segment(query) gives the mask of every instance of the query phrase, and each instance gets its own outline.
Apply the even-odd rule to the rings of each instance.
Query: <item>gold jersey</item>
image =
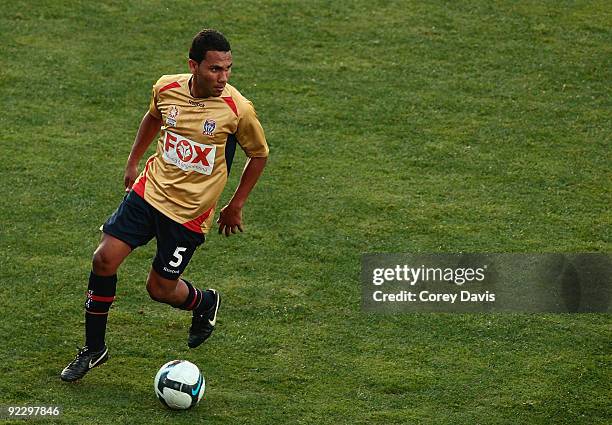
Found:
[[[196,98],[191,96],[189,88],[190,74],[164,75],[154,84],[149,110],[150,114],[162,120],[162,125],[155,153],[147,161],[144,169],[133,185],[133,190],[155,208],[171,219],[196,232],[207,233],[211,227],[216,205],[226,183],[237,142],[248,157],[268,157],[268,148],[264,133],[252,104],[233,87],[227,83],[220,97]]]

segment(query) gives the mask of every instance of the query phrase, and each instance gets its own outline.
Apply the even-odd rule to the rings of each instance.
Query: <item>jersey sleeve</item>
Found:
[[[236,135],[238,142],[248,157],[267,157],[269,152],[263,128],[260,123],[253,105],[250,101],[243,99]]]
[[[159,79],[157,83],[153,85],[152,89],[150,102],[149,107],[149,111],[147,112],[153,116],[158,119],[161,119],[161,114],[157,106],[158,97],[159,93]]]

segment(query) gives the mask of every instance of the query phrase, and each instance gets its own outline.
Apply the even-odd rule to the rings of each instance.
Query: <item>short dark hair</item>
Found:
[[[199,64],[205,57],[207,51],[218,51],[227,52],[231,50],[230,43],[221,32],[213,29],[203,29],[193,38],[191,47],[189,51],[189,58],[195,61]]]

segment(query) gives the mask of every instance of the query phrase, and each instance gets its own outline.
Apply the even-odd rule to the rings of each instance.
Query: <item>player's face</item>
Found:
[[[201,98],[210,97],[217,97],[221,95],[224,88],[229,79],[231,73],[232,59],[231,51],[224,52],[218,51],[207,51],[205,57],[199,64],[193,60],[189,58],[189,67],[193,76],[192,81],[191,93],[195,97]]]

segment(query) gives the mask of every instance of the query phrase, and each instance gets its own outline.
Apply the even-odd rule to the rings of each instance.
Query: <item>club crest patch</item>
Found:
[[[216,127],[216,123],[213,119],[208,119],[204,122],[203,127],[203,134],[209,136],[213,136],[214,131]]]
[[[174,105],[169,109],[166,120],[166,125],[169,126],[175,127],[176,126],[177,118],[179,114],[179,112],[178,108]]]

